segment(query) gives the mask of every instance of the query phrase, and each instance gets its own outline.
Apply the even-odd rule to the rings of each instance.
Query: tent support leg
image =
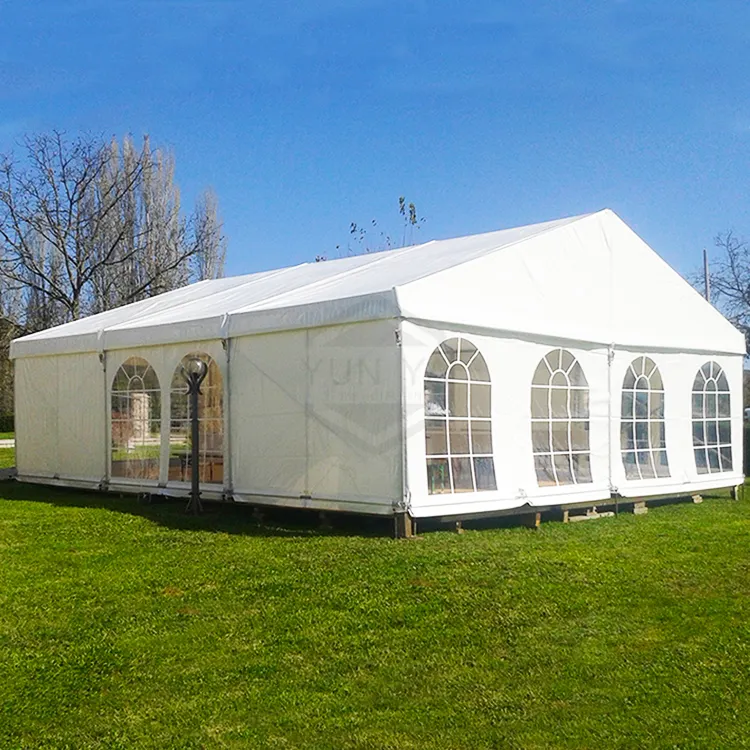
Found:
[[[648,509],[645,501],[640,501],[633,504],[633,513],[637,515],[642,515],[647,513]]]
[[[416,535],[416,521],[410,516],[408,512],[401,512],[394,515],[394,537],[398,539],[404,539],[414,538]]]

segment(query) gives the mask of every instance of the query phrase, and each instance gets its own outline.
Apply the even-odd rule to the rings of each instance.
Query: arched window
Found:
[[[694,381],[692,396],[693,440],[697,473],[702,474],[732,471],[731,419],[730,392],[727,379],[721,367],[715,362],[708,362],[701,367]]]
[[[462,338],[454,338],[443,343],[433,352],[427,365],[424,382],[426,451],[427,457],[428,490],[430,494],[484,491],[496,489],[491,430],[491,388],[489,372],[484,358],[472,343]]]
[[[204,361],[208,367],[207,374],[201,386],[198,407],[200,450],[199,475],[201,482],[223,484],[223,387],[221,373],[216,363],[209,355],[202,353],[190,353],[184,357],[176,369],[171,382],[169,480],[190,481],[192,476],[191,455],[191,417],[186,383],[183,374],[183,369],[191,359],[198,358]]]
[[[627,369],[623,382],[622,399],[621,443],[622,457],[626,478],[636,480],[670,476],[665,438],[665,414],[664,410],[665,396],[662,379],[658,367],[650,358],[643,356],[634,360]]]
[[[582,369],[571,353],[562,349],[554,349],[541,360],[534,374],[531,387],[532,445],[537,478],[540,486],[588,483],[592,482],[589,437],[589,388]]]
[[[161,395],[158,377],[147,361],[138,357],[130,357],[119,367],[113,381],[111,391],[111,476],[159,481],[161,436]]]

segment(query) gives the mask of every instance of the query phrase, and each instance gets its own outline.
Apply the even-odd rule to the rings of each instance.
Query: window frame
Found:
[[[721,474],[734,471],[734,463],[732,433],[731,391],[726,374],[721,366],[711,359],[700,367],[694,379],[691,394],[691,419],[693,452],[696,472],[701,475]],[[712,393],[715,397],[714,416],[707,415],[707,396]],[[709,440],[710,426],[713,427],[714,439]],[[712,455],[716,457],[716,467],[711,466]],[[699,461],[699,454],[703,454],[704,466]],[[728,440],[721,440],[722,433],[728,435]],[[714,388],[708,389],[709,383],[713,383]],[[726,387],[720,389],[722,380]],[[726,404],[726,408],[722,410],[722,404]],[[702,433],[702,443],[699,437]]]
[[[424,401],[423,412],[428,495],[477,493],[497,490],[492,432],[492,384],[486,361],[480,350],[467,338],[459,336],[441,342],[430,354],[423,378]],[[443,470],[443,489],[435,489],[431,467],[439,467],[447,465],[447,478]],[[431,450],[430,440],[439,439],[442,450]],[[458,473],[458,466],[465,467],[468,462],[469,474]],[[454,444],[465,440],[465,449],[454,449]],[[454,404],[459,407],[454,415],[450,413]],[[484,449],[476,450],[481,439]],[[482,399],[476,398],[481,392],[486,394]]]
[[[558,347],[547,352],[538,362],[531,381],[531,428],[532,456],[538,486],[542,488],[576,485],[593,484],[590,442],[590,388],[581,364],[569,350]],[[566,416],[554,416],[564,402]],[[563,440],[567,448],[556,447]],[[574,424],[576,432],[574,441]],[[566,466],[562,466],[564,458]],[[563,399],[559,394],[565,394]]]
[[[162,407],[163,395],[161,382],[155,368],[145,357],[131,354],[117,368],[109,383],[108,395],[109,413],[109,430],[108,471],[109,479],[117,482],[158,483],[160,479],[161,465],[161,447],[163,440]],[[126,408],[130,410],[131,396],[135,393],[149,395],[149,411],[155,412],[155,416],[148,415],[148,433],[153,436],[153,425],[158,425],[156,436],[137,441],[130,445],[133,438],[115,440],[115,432],[122,430],[121,426],[132,424],[135,418],[128,410],[128,417],[114,416],[122,413],[121,407],[123,403],[129,404]],[[139,457],[115,459],[115,453],[123,450],[127,451],[153,447],[155,455],[150,457],[143,455]],[[140,464],[140,471],[134,473],[123,473],[115,469],[117,464],[124,462],[130,466]],[[118,383],[121,373],[128,380],[125,388],[119,387]],[[128,372],[128,366],[143,368],[138,372],[132,373]],[[149,464],[153,466],[155,461],[156,471],[147,472],[145,468]],[[140,380],[141,388],[131,388],[135,380]],[[155,393],[156,397],[156,406],[151,406],[150,399]],[[151,375],[155,385],[146,387]]]
[[[638,481],[667,479],[671,477],[666,439],[666,421],[665,417],[666,395],[662,375],[656,362],[646,355],[640,355],[630,362],[622,380],[620,423],[620,454],[626,481]],[[639,445],[639,441],[645,440],[645,444]],[[645,413],[639,413],[639,409],[643,409]],[[627,384],[632,379],[632,385]]]

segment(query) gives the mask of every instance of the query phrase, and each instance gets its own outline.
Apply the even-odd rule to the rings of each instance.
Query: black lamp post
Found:
[[[194,515],[198,515],[202,510],[202,505],[200,500],[199,429],[199,409],[198,398],[201,393],[200,387],[207,374],[208,368],[205,362],[194,356],[182,369],[182,374],[186,381],[189,398],[191,429],[191,495],[186,510]]]

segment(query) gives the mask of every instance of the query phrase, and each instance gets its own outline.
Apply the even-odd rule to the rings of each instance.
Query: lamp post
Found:
[[[205,362],[199,358],[195,357],[190,359],[182,369],[182,373],[187,385],[189,400],[191,431],[191,494],[186,510],[194,515],[198,515],[202,510],[202,505],[200,500],[199,429],[198,397],[201,393],[200,387],[207,374],[208,368]]]

